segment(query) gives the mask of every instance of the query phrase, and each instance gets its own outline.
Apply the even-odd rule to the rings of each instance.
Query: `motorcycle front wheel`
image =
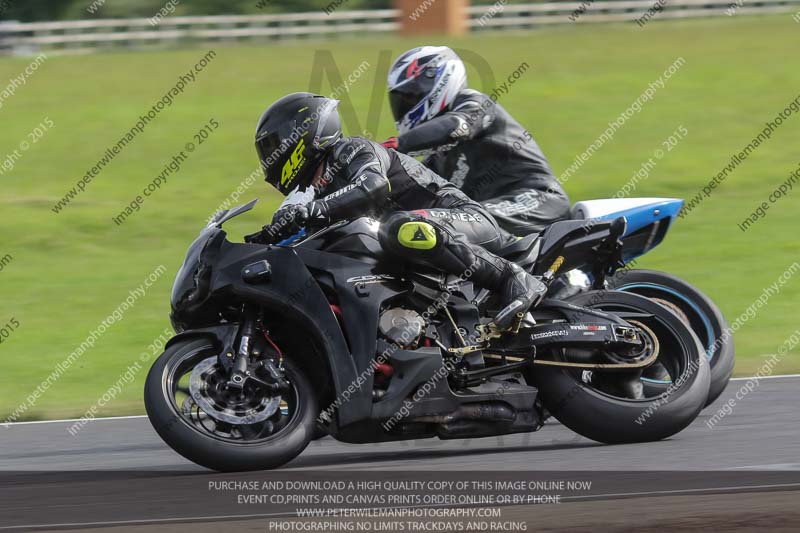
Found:
[[[303,451],[313,436],[318,409],[314,390],[302,371],[287,359],[283,360],[284,376],[290,387],[277,394],[266,394],[255,385],[246,385],[241,391],[227,387],[227,374],[219,365],[214,344],[207,338],[176,341],[156,360],[149,372],[145,384],[145,406],[149,420],[158,434],[171,448],[190,461],[210,469],[226,472],[271,469],[289,462]]]

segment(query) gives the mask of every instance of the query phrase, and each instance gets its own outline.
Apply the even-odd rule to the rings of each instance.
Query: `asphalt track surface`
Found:
[[[281,479],[286,480],[331,480],[361,476],[365,479],[553,479],[593,480],[593,489],[580,493],[564,493],[560,505],[520,505],[505,507],[503,518],[517,517],[531,525],[526,530],[638,530],[689,530],[715,524],[721,529],[800,530],[800,410],[798,406],[800,376],[760,379],[750,392],[745,391],[746,380],[733,380],[720,398],[687,429],[668,440],[645,444],[606,446],[582,438],[554,421],[536,433],[479,439],[443,441],[437,439],[368,445],[348,445],[326,438],[311,444],[299,457],[278,471],[255,474],[213,474],[187,461],[165,446],[144,417],[94,420],[74,436],[66,431],[73,422],[22,423],[0,429],[0,530],[107,529],[114,531],[184,531],[189,521],[194,531],[267,531],[269,517],[292,516],[287,506],[242,506],[232,494],[211,493],[209,480]],[[735,400],[732,412],[709,429],[707,423],[725,401]]]

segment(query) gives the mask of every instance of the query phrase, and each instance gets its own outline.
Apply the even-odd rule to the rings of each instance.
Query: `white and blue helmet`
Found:
[[[405,52],[393,63],[388,76],[389,100],[397,128],[400,134],[405,133],[421,123],[449,110],[459,92],[467,87],[466,71],[463,62],[453,50],[444,46],[423,46]]]

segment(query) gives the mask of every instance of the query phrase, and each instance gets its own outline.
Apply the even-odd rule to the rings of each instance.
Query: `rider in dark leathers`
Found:
[[[492,216],[458,189],[413,158],[385,148],[379,144],[359,137],[343,138],[335,100],[308,93],[295,93],[278,100],[262,116],[257,127],[256,144],[268,182],[285,195],[297,187],[302,190],[313,186],[316,200],[298,204],[285,204],[274,214],[272,224],[265,227],[258,241],[274,241],[277,236],[290,234],[305,226],[325,226],[335,221],[370,214],[381,220],[379,239],[384,250],[407,262],[426,265],[470,280],[501,295],[504,307],[494,318],[496,325],[502,329],[511,326],[517,316],[539,301],[546,291],[546,286],[516,265],[491,253],[498,250],[507,242]]]
[[[389,76],[389,97],[400,134],[383,144],[404,153],[427,155],[425,164],[460,188],[471,198],[483,204],[503,228],[516,235],[526,235],[540,230],[555,221],[567,218],[570,206],[568,198],[558,182],[544,154],[529,132],[513,119],[507,111],[488,95],[466,88],[466,75],[463,63],[450,48],[427,46],[411,50],[401,55],[392,67]]]

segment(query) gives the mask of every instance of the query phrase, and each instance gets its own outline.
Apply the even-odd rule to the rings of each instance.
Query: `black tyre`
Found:
[[[697,338],[682,320],[670,310],[642,296],[618,291],[591,291],[575,297],[569,301],[578,305],[604,310],[610,313],[620,312],[637,313],[642,315],[628,320],[639,324],[659,347],[657,362],[669,375],[672,382],[669,389],[649,397],[646,390],[638,386],[642,372],[592,371],[551,366],[535,366],[534,378],[539,387],[543,403],[547,410],[563,424],[579,434],[596,441],[611,444],[641,442],[659,440],[678,433],[694,420],[705,405],[709,389],[710,375],[708,363]],[[563,359],[563,354],[551,354],[555,360]]]
[[[329,431],[327,427],[318,422],[317,422],[315,426],[314,432],[311,440],[315,441],[323,438],[329,435]]]
[[[641,269],[619,270],[614,277],[609,279],[609,287],[647,297],[669,307],[688,323],[704,347],[711,369],[711,384],[707,404],[711,403],[719,397],[727,385],[732,375],[735,361],[735,353],[733,336],[729,334],[723,335],[728,329],[728,325],[722,313],[715,303],[698,289],[684,280],[663,272]],[[657,386],[659,379],[642,378]]]
[[[285,377],[291,387],[278,397],[245,393],[233,398],[238,404],[217,413],[216,417],[227,418],[247,413],[246,423],[236,423],[212,417],[199,406],[198,401],[205,405],[202,395],[230,394],[223,384],[222,372],[216,365],[216,351],[212,342],[203,338],[180,341],[169,347],[155,362],[148,374],[145,385],[145,404],[148,416],[155,430],[168,445],[184,457],[198,464],[217,471],[239,471],[269,469],[283,465],[297,456],[305,449],[313,435],[318,408],[313,388],[301,371],[286,358],[283,362]],[[190,390],[189,381],[203,379],[201,393],[196,389]],[[225,399],[211,398],[215,405],[224,405]],[[199,374],[195,369],[206,369]]]

